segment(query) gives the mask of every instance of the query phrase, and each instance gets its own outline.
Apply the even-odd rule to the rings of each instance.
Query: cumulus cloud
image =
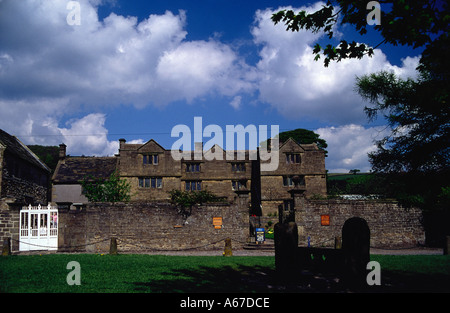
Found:
[[[98,111],[103,107],[130,104],[138,108],[149,105],[164,106],[173,101],[183,100],[190,102],[197,98],[213,93],[232,97],[241,92],[246,92],[253,88],[253,83],[246,78],[251,71],[231,48],[213,39],[206,41],[186,41],[186,12],[180,11],[175,14],[168,11],[161,15],[151,14],[139,23],[136,17],[112,14],[100,21],[97,14],[98,1],[80,0],[80,25],[71,25],[67,21],[68,9],[66,0],[38,1],[25,0],[21,1],[5,0],[0,3],[0,29],[7,30],[0,33],[0,109],[2,113],[1,127],[15,134],[53,134],[56,128],[52,126],[63,117],[74,113]],[[108,142],[99,143],[91,139],[86,142],[92,144],[92,148],[87,150],[93,153],[101,152],[93,144],[103,146]],[[87,116],[78,123],[91,121],[94,116]],[[26,137],[31,142],[39,142],[38,138]]]
[[[38,121],[29,118],[24,121],[24,127],[21,131],[20,136],[27,144],[52,145],[58,145],[64,142],[67,146],[67,153],[73,155],[112,156],[118,152],[119,145],[118,141],[110,141],[107,139],[108,131],[105,126],[106,116],[100,113],[93,113],[77,119],[72,119],[65,123],[65,127],[59,127],[59,123],[57,119],[48,116]],[[135,140],[134,143],[142,143],[142,140]]]
[[[361,60],[346,60],[324,68],[323,62],[313,62],[312,47],[321,35],[303,31],[296,33],[287,32],[283,25],[274,26],[270,19],[271,14],[279,10],[261,10],[256,12],[251,32],[259,59],[256,65],[250,67],[232,46],[221,42],[218,36],[209,39],[192,41],[187,40],[187,13],[183,11],[152,14],[139,21],[137,17],[112,14],[100,20],[96,11],[101,0],[79,0],[81,25],[67,24],[67,0],[2,0],[0,4],[0,29],[8,31],[0,31],[0,127],[15,135],[24,135],[25,143],[46,144],[67,143],[70,154],[109,155],[117,153],[117,143],[108,141],[105,123],[106,115],[100,113],[102,108],[127,104],[140,108],[150,105],[164,107],[173,102],[182,101],[191,102],[209,95],[225,96],[229,100],[230,106],[237,110],[245,105],[243,98],[255,102],[255,95],[289,119],[311,118],[342,127],[322,129],[323,137],[338,141],[338,135],[349,139],[350,124],[365,121],[361,99],[354,92],[355,76],[386,69],[403,76],[414,76],[418,58],[406,58],[400,67],[391,65],[382,51],[377,50],[374,57]],[[354,145],[355,155],[343,155],[344,151],[330,149],[329,160],[346,160],[357,167],[363,154],[362,146]],[[306,9],[312,11],[319,9],[323,3],[315,4],[294,10]],[[330,164],[331,168],[345,168],[343,162]],[[73,114],[83,117],[61,123]],[[363,146],[371,147],[366,140]],[[361,129],[366,132],[372,129]]]
[[[294,33],[286,31],[285,26],[281,24],[274,26],[270,18],[272,14],[283,8],[275,10],[268,9],[257,11],[255,18],[255,23],[252,29],[254,40],[261,48],[259,53],[260,57],[257,68],[261,78],[258,86],[261,100],[268,103],[284,116],[291,119],[312,118],[334,124],[345,124],[351,122],[362,122],[365,118],[361,97],[355,93],[355,77],[383,70],[393,71],[402,76],[413,76],[418,62],[418,58],[405,58],[402,67],[391,65],[382,50],[376,49],[373,58],[365,57],[361,60],[348,59],[337,63],[333,62],[325,68],[322,61],[313,61],[313,47],[323,34],[303,30]],[[317,3],[309,7],[294,8],[288,7],[296,12],[301,10],[314,11],[320,9],[321,3]]]
[[[389,130],[385,127],[376,127],[364,128],[363,126],[354,124],[350,124],[337,127],[323,127],[314,131],[319,134],[321,138],[325,139],[328,145],[328,156],[326,160],[326,167],[329,172],[334,173],[347,173],[351,169],[359,169],[363,172],[368,172],[371,168],[370,164],[368,160],[367,154],[376,150],[375,141],[380,139],[387,135]]]

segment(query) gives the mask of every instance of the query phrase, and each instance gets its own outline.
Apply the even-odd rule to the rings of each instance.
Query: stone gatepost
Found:
[[[305,188],[297,184],[295,178],[294,180],[295,187],[288,191],[292,198],[292,202],[293,206],[289,213],[290,217],[286,216],[284,220],[295,222],[297,225],[297,229],[299,240],[299,242],[305,242],[306,235],[305,234],[305,228],[306,224],[305,221],[305,217],[307,212],[306,203],[305,192]]]
[[[242,190],[239,190],[235,191],[238,197],[236,201],[238,207],[239,215],[239,227],[242,231],[241,234],[243,241],[248,241],[249,239],[249,226],[250,222],[249,217],[249,195],[250,191],[246,189]]]

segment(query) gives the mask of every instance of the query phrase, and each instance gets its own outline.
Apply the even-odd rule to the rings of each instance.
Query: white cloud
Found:
[[[98,18],[95,5],[86,0],[80,0],[81,25],[67,25],[66,17],[69,12],[66,8],[67,0],[37,1],[18,1],[4,0],[0,16],[0,28],[11,30],[0,35],[0,87],[0,92],[5,97],[15,98],[19,95],[24,98],[70,97],[70,104],[78,106],[83,104],[88,106],[130,104],[140,107],[150,104],[165,105],[173,101],[182,100],[190,101],[215,91],[221,95],[234,96],[237,92],[252,89],[252,84],[243,77],[245,65],[239,61],[238,55],[228,46],[214,40],[204,41],[186,41],[186,12],[180,11],[177,15],[168,11],[161,15],[150,14],[148,18],[138,22],[136,17],[125,17],[112,13],[101,22]]]
[[[238,96],[234,97],[230,103],[231,106],[236,110],[238,110],[240,108],[242,100],[242,97],[241,96]]]
[[[102,156],[112,156],[118,152],[119,145],[118,141],[108,141],[107,137],[108,131],[104,126],[106,118],[104,114],[100,114],[90,114],[80,119],[77,119],[69,122],[70,128],[60,128],[59,130],[64,139],[64,142],[67,146],[67,153],[75,155],[85,154],[88,150],[91,155]]]
[[[112,13],[101,22],[98,17],[96,6],[100,1],[80,0],[81,25],[68,25],[66,17],[69,12],[66,0],[23,0],[19,1],[5,0],[0,3],[0,29],[8,30],[0,33],[0,109],[2,113],[0,127],[14,134],[24,134],[29,143],[54,144],[53,138],[60,134],[69,138],[77,153],[94,154],[110,153],[111,148],[105,138],[88,138],[85,143],[73,136],[76,132],[97,131],[105,132],[104,119],[96,115],[86,115],[67,129],[59,128],[59,120],[74,113],[98,111],[103,107],[130,104],[140,108],[152,104],[163,106],[173,101],[182,100],[191,101],[212,93],[233,97],[239,92],[244,92],[253,88],[252,82],[246,78],[251,71],[230,47],[215,40],[203,41],[186,41],[186,14],[182,10],[176,14],[168,11],[160,15],[152,14],[138,23],[137,17],[123,16]],[[33,135],[53,135],[45,137],[29,137]],[[95,129],[94,122],[101,122]],[[81,146],[88,150],[81,151]]]
[[[26,135],[26,143],[49,144],[67,143],[70,154],[109,155],[117,152],[117,143],[107,141],[104,114],[88,114],[100,111],[102,107],[129,104],[139,107],[150,105],[164,106],[171,102],[182,100],[191,102],[212,94],[229,97],[231,106],[237,110],[244,105],[242,98],[248,95],[259,94],[259,99],[267,103],[287,118],[296,119],[307,117],[325,121],[333,125],[347,125],[365,120],[361,99],[353,92],[355,76],[384,69],[392,70],[401,76],[413,75],[418,58],[405,58],[402,68],[391,65],[381,51],[377,50],[373,58],[361,60],[348,60],[325,67],[322,62],[313,62],[312,46],[322,35],[304,31],[297,33],[286,32],[284,25],[274,26],[270,19],[272,10],[257,11],[252,29],[254,43],[258,46],[259,62],[253,67],[245,63],[244,58],[217,36],[208,40],[188,41],[186,29],[187,17],[184,11],[173,13],[168,11],[159,15],[152,14],[140,21],[135,17],[111,14],[100,22],[96,10],[101,0],[79,0],[81,7],[81,25],[68,25],[66,19],[68,13],[66,0],[2,0],[0,4],[0,29],[9,30],[0,32],[0,127],[13,134]],[[84,116],[62,126],[60,121],[74,113]],[[359,164],[359,154],[339,158],[351,164]],[[312,11],[320,8],[323,3],[317,3],[307,8]],[[335,138],[339,132],[330,130],[329,139]],[[87,137],[75,136],[83,133],[100,135]],[[334,157],[330,149],[329,158]]]
[[[35,120],[29,117],[23,121],[21,129],[17,132],[11,134],[17,136],[27,144],[52,145],[58,145],[64,142],[67,146],[67,153],[73,155],[112,156],[118,152],[119,145],[118,141],[110,141],[107,139],[108,131],[105,126],[106,116],[100,113],[93,113],[78,119],[73,119],[67,122],[65,127],[59,127],[56,119],[47,116],[39,120]],[[141,143],[143,140],[135,140],[134,143]]]
[[[365,128],[361,125],[350,124],[337,127],[323,127],[314,131],[319,134],[321,138],[325,139],[328,145],[328,156],[326,159],[326,167],[329,172],[340,173],[347,173],[351,169],[359,169],[363,172],[368,172],[371,168],[367,155],[368,153],[376,150],[375,141],[380,139],[387,135],[388,131],[387,127],[377,127]]]
[[[376,49],[373,58],[365,57],[361,60],[353,59],[347,59],[340,62],[331,62],[328,67],[324,67],[323,60],[314,61],[313,46],[323,35],[303,30],[294,33],[288,32],[282,23],[274,26],[270,18],[272,14],[283,8],[275,10],[268,9],[256,13],[255,22],[252,32],[255,43],[261,46],[260,53],[260,61],[256,65],[261,77],[259,84],[260,99],[274,107],[284,116],[291,119],[312,118],[334,124],[344,124],[352,122],[362,122],[365,118],[362,100],[355,92],[355,77],[383,70],[390,70],[402,76],[415,75],[415,69],[418,63],[418,58],[405,58],[402,67],[391,65],[382,50]],[[301,10],[314,11],[321,7],[319,3],[309,7],[304,7],[292,10],[297,11]]]

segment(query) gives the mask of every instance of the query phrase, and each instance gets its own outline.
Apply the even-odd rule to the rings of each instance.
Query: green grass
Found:
[[[0,292],[44,292],[48,293],[61,292],[103,292],[107,293],[154,292],[256,292],[255,287],[240,280],[259,270],[271,271],[274,267],[274,257],[247,257],[197,256],[130,255],[117,255],[57,254],[53,255],[14,256],[0,257]],[[65,268],[70,261],[78,261],[81,269],[81,285],[69,286],[66,281],[66,276],[72,271]],[[237,280],[243,283],[236,285]]]
[[[422,292],[450,292],[450,255],[371,255],[371,260],[379,262],[381,269],[381,275],[383,284],[394,286],[395,290],[403,291]]]
[[[0,292],[18,293],[23,292],[49,293],[70,292],[85,293],[117,293],[150,292],[154,293],[169,292],[271,292],[268,286],[273,285],[275,264],[274,257],[251,257],[191,256],[132,255],[52,254],[50,255],[17,255],[0,257]],[[415,290],[450,291],[450,256],[398,256],[372,255],[371,259],[380,263],[383,284],[395,285],[398,290]],[[79,262],[81,269],[81,285],[68,286],[66,278],[72,269],[65,269],[70,260]]]

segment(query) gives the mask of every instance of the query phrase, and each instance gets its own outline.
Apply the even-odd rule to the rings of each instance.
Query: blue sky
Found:
[[[283,8],[317,10],[324,3],[309,1],[163,0],[142,1],[106,0],[80,0],[80,25],[69,25],[67,21],[68,10],[66,0],[17,1],[0,0],[0,128],[17,136],[27,144],[57,145],[64,141],[71,155],[111,155],[117,152],[119,138],[124,138],[129,142],[145,142],[153,138],[168,150],[177,138],[170,137],[172,127],[182,123],[193,129],[194,116],[203,117],[203,125],[216,124],[225,129],[225,125],[279,125],[280,131],[302,128],[314,130],[329,143],[326,167],[331,172],[346,172],[354,167],[368,172],[367,153],[374,150],[373,140],[388,132],[382,119],[369,124],[363,112],[364,103],[354,90],[355,77],[382,70],[393,71],[402,77],[414,77],[420,52],[404,47],[381,46],[372,58],[349,60],[324,67],[322,62],[313,61],[312,48],[316,42],[324,40],[322,35],[308,32],[288,33],[282,25],[274,26],[270,19],[271,14]],[[376,45],[382,39],[373,31],[362,38],[349,27],[340,27],[334,32],[344,38]]]

